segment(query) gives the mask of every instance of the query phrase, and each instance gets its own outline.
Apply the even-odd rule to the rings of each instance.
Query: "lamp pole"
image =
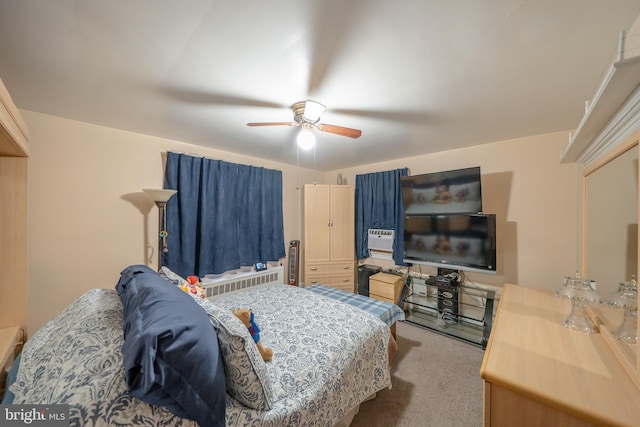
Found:
[[[166,244],[166,239],[167,235],[166,228],[166,202],[162,201],[155,201],[156,205],[158,208],[158,247],[157,251],[158,255],[158,265],[157,270],[160,271],[162,264],[162,253],[168,251]]]
[[[158,208],[158,271],[162,268],[162,253],[168,252],[168,249],[166,241],[168,234],[166,228],[166,205],[168,201],[178,190],[164,189],[143,189],[143,191],[155,203]]]

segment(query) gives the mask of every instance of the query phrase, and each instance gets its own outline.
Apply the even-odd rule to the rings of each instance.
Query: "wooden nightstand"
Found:
[[[18,340],[20,328],[16,326],[14,327],[9,327],[0,329],[0,368],[4,366],[9,359],[12,352],[13,352]]]
[[[399,302],[400,295],[404,282],[403,278],[400,276],[381,272],[369,277],[369,297],[395,304]]]
[[[19,338],[21,328],[17,326],[0,329],[0,397],[4,395],[5,392],[7,373],[11,364],[14,360],[16,346],[18,343],[18,336]]]

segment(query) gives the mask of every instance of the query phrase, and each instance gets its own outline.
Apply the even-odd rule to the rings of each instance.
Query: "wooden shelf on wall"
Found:
[[[605,127],[640,85],[640,55],[616,62],[611,67],[588,109],[566,148],[561,155],[561,163],[575,162],[580,159],[587,148],[601,152],[601,147],[592,146],[593,141],[599,136]]]
[[[5,347],[13,339],[16,330],[21,329],[25,332],[23,338],[26,338],[27,324],[28,276],[28,250],[27,246],[28,228],[27,220],[28,216],[28,129],[4,84],[0,78],[0,269],[2,273],[0,277],[0,363],[7,353]]]
[[[2,80],[0,78],[0,156],[23,157],[28,157],[28,145],[29,135],[27,127],[20,114]]]

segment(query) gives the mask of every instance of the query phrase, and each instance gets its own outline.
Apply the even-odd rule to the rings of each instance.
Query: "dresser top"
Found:
[[[403,280],[403,277],[399,275],[388,273],[380,272],[373,275],[368,279],[372,280],[375,280],[383,282],[392,284],[399,280]]]
[[[640,392],[613,353],[601,334],[585,334],[565,328],[562,324],[570,312],[570,304],[568,300],[556,298],[551,291],[506,284],[504,288],[497,317],[494,324],[481,368],[481,375],[484,380],[511,390],[594,423],[612,425],[640,425]]]

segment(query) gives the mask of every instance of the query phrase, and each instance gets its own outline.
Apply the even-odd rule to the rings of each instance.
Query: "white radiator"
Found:
[[[261,285],[272,284],[284,284],[284,267],[280,266],[270,267],[266,270],[260,271],[254,271],[231,273],[227,273],[219,277],[212,279],[205,278],[201,280],[202,285],[205,290],[207,299],[209,298],[235,291],[250,288]]]

